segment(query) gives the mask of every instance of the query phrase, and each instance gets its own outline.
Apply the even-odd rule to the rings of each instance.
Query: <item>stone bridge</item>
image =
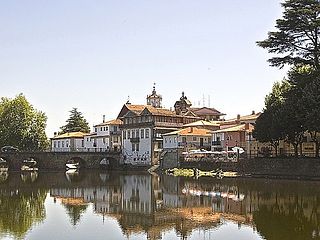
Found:
[[[36,167],[40,170],[48,170],[52,171],[57,170],[65,170],[65,165],[69,160],[74,159],[80,163],[81,168],[92,169],[96,169],[100,168],[100,161],[104,158],[109,159],[109,167],[112,169],[117,169],[120,164],[120,152],[114,152],[109,152],[0,152],[0,157],[7,161],[10,171],[20,171],[24,160],[28,159],[33,158],[37,163]]]

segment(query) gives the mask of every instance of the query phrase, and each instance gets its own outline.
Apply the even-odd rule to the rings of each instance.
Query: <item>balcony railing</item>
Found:
[[[121,131],[119,130],[117,131],[110,131],[110,135],[121,135]]]
[[[130,142],[133,143],[139,143],[140,142],[140,138],[138,137],[134,137],[136,138],[130,138]]]
[[[213,141],[212,144],[214,146],[221,146],[222,144],[222,142],[220,141]]]

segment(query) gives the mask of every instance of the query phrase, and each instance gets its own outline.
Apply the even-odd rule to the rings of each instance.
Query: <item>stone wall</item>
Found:
[[[218,168],[227,171],[235,171],[245,176],[264,177],[272,177],[293,178],[316,179],[320,179],[320,159],[310,158],[300,158],[296,159],[292,158],[263,158],[245,159],[241,159],[237,162],[212,162],[208,161],[190,162],[186,162],[182,161],[176,164],[175,159],[170,159],[168,158],[163,160],[166,162],[162,164],[163,168],[164,169],[176,167],[185,168],[197,168],[203,170],[214,170]],[[170,157],[169,155],[166,157]]]
[[[3,158],[8,162],[10,170],[15,171],[20,170],[24,160],[31,158],[38,162],[36,167],[40,170],[58,170],[65,169],[65,165],[67,161],[74,158],[78,159],[81,165],[81,168],[94,169],[98,169],[100,166],[100,161],[104,158],[109,159],[110,166],[112,169],[119,168],[120,152],[13,152],[7,153],[1,152],[0,157]]]

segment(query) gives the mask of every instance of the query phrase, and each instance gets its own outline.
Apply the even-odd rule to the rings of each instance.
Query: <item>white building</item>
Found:
[[[80,151],[85,151],[84,141],[84,137],[88,134],[87,133],[79,132],[72,132],[68,133],[65,133],[60,135],[56,135],[52,138],[51,139],[51,150],[54,152],[61,152]]]
[[[116,120],[107,121],[107,122],[103,121],[102,123],[98,124],[93,127],[94,132],[91,133],[85,136],[84,139],[85,148],[89,151],[107,151],[111,150],[116,151],[120,149],[121,149],[121,136],[120,125],[122,125],[122,121],[119,119],[114,119]]]
[[[153,88],[152,94],[147,96],[147,105],[134,105],[130,103],[126,103],[122,108],[118,116],[123,121],[122,130],[122,151],[124,158],[124,163],[128,164],[146,166],[154,165],[158,164],[161,152],[163,148],[163,140],[162,135],[182,128],[184,124],[187,124],[199,120],[199,117],[178,114],[174,111],[167,109],[161,108],[162,97],[156,93],[155,88]]]

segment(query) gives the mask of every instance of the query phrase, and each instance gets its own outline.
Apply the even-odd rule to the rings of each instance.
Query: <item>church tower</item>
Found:
[[[156,108],[161,108],[162,106],[162,97],[161,95],[156,93],[155,84],[154,82],[154,84],[152,94],[147,96],[147,105],[150,105]]]

